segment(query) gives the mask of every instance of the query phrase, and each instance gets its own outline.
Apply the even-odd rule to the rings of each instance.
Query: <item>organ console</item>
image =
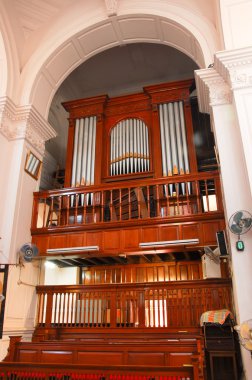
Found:
[[[153,86],[144,87],[143,93],[111,98],[105,95],[81,100],[65,102],[63,105],[70,114],[70,120],[66,172],[66,180],[65,187],[73,187],[99,185],[105,182],[131,179],[145,177],[151,177],[155,178],[182,175],[197,171],[196,158],[193,141],[193,136],[189,102],[189,91],[192,81],[188,80],[181,82],[175,82]],[[181,193],[186,194],[185,184],[181,183]],[[171,184],[169,191],[171,196],[173,189]]]

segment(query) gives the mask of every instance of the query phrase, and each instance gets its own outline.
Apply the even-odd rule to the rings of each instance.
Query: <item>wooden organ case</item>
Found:
[[[78,186],[98,185],[107,182],[149,177],[154,178],[197,172],[197,166],[194,147],[190,105],[189,100],[189,91],[192,81],[186,81],[145,87],[143,93],[109,99],[107,96],[102,96],[63,103],[64,107],[70,114],[65,187]]]
[[[224,229],[224,219],[218,170],[202,171],[198,170],[199,165],[194,136],[195,132],[191,113],[190,90],[193,80],[180,81],[144,87],[142,93],[110,98],[105,95],[62,103],[64,107],[69,113],[69,128],[64,189],[35,193],[32,227],[33,242],[38,245],[43,254],[51,253],[51,249],[66,247],[71,254],[70,248],[76,246],[97,246],[100,254],[115,255],[121,252],[142,252],[141,243],[161,241],[197,239],[200,246],[216,244],[216,232]],[[39,213],[43,214],[38,222]]]

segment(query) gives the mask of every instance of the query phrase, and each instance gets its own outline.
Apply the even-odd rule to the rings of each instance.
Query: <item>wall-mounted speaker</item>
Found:
[[[220,256],[224,256],[228,255],[228,252],[226,242],[225,231],[217,231],[216,235],[217,239],[218,246],[220,251]]]

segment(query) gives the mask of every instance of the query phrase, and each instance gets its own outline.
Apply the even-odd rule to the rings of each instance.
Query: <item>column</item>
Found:
[[[8,345],[9,336],[22,335],[25,339],[31,336],[34,326],[34,320],[36,309],[35,287],[39,282],[40,261],[19,265],[18,253],[22,244],[31,242],[31,236],[30,232],[33,197],[33,192],[37,190],[39,181],[28,174],[24,169],[27,155],[30,151],[42,161],[45,147],[45,141],[55,136],[55,132],[47,122],[36,110],[33,106],[16,106],[8,97],[0,99],[0,207],[1,211],[0,226],[0,264],[9,264],[9,272],[6,299],[3,339],[1,343],[0,360],[5,356]]]
[[[251,253],[252,249],[252,229],[245,235],[241,236],[245,244],[245,248],[244,252],[237,252],[236,247],[237,235],[232,234],[228,227],[228,223],[229,219],[234,212],[241,210],[246,210],[252,213],[251,185],[250,178],[252,152],[248,153],[249,137],[249,131],[252,125],[249,121],[250,116],[243,113],[245,108],[248,114],[248,106],[250,97],[240,93],[233,87],[231,79],[234,72],[230,73],[229,68],[234,69],[234,66],[228,67],[228,63],[224,66],[221,60],[225,56],[231,56],[229,52],[216,53],[214,67],[215,68],[196,71],[196,80],[199,99],[199,103],[201,112],[207,112],[211,114],[212,125],[219,157],[224,204],[227,228],[226,229],[229,245],[230,261],[234,293],[234,298],[236,310],[236,320],[239,323],[252,318],[252,305],[251,301],[252,281],[252,257]],[[244,367],[247,379],[250,379],[252,375],[252,363],[250,353],[242,348],[242,352]],[[248,87],[244,93],[249,94]],[[244,70],[248,76],[249,71]],[[238,70],[234,70],[236,74]]]

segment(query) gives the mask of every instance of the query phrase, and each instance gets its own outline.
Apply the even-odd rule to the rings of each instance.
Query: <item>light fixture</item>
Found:
[[[53,269],[57,267],[57,265],[53,262],[49,261],[45,261],[45,263],[44,264],[46,268]]]
[[[165,247],[169,246],[188,245],[198,244],[200,239],[195,239],[197,238],[193,239],[175,240],[165,241],[147,242],[139,243],[139,247],[142,248],[150,248]]]
[[[49,254],[58,254],[71,253],[84,252],[82,251],[88,252],[93,251],[97,251],[99,250],[99,246],[84,246],[80,247],[75,247],[59,248],[47,249],[46,253],[47,252]]]

